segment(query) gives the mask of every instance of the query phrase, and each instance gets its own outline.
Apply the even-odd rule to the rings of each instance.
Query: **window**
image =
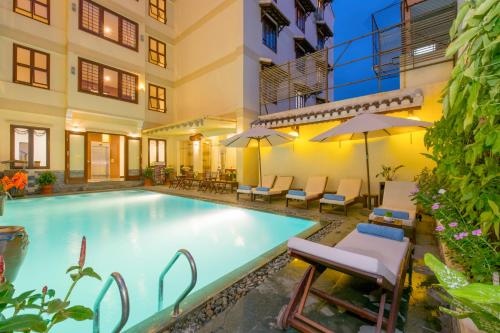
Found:
[[[149,139],[148,142],[149,147],[148,164],[149,165],[160,163],[165,164],[166,160],[166,140],[158,139]]]
[[[302,92],[297,92],[295,98],[295,108],[301,108],[305,107],[306,101],[306,96],[301,93]]]
[[[123,46],[138,51],[138,24],[89,0],[80,0],[79,25],[80,29],[87,32],[119,44]]]
[[[319,33],[317,35],[317,39],[318,43],[317,48],[319,50],[324,49],[326,41],[326,38],[322,35]]]
[[[138,76],[134,74],[123,71],[85,59],[79,58],[79,91],[98,95],[106,97],[116,98],[124,101],[137,103]]]
[[[303,32],[305,32],[306,16],[305,10],[303,8],[298,2],[295,3],[296,11],[296,24],[299,29]]]
[[[50,4],[49,0],[14,0],[14,10],[15,12],[46,24],[50,24]]]
[[[149,38],[149,62],[156,65],[166,68],[166,44],[154,38],[150,37]]]
[[[166,22],[166,0],[149,0],[149,16],[150,16],[160,22],[165,24]]]
[[[158,86],[153,84],[149,84],[149,110],[160,112],[166,112],[166,89],[163,87]]]
[[[275,52],[277,52],[277,26],[268,16],[264,16],[262,19],[262,34],[263,44],[265,45]]]
[[[15,44],[14,44],[14,57],[13,82],[19,83],[41,88],[48,89],[50,80],[49,74],[50,62],[50,54]]]
[[[43,168],[49,168],[50,164],[49,152],[50,130],[46,128],[40,128],[12,125],[11,126],[11,160],[22,161],[25,163],[14,163],[15,167],[21,168],[25,167],[30,169]]]

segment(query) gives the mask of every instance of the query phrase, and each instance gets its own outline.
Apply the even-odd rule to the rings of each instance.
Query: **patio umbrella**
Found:
[[[248,130],[241,133],[233,136],[221,142],[224,146],[229,147],[247,147],[252,141],[257,142],[258,148],[259,177],[259,186],[262,186],[262,180],[261,157],[260,150],[261,144],[268,146],[273,146],[291,142],[294,138],[288,134],[277,131],[271,129],[260,127],[253,127]]]
[[[365,147],[366,168],[367,172],[368,199],[369,209],[371,209],[371,197],[369,163],[368,138],[372,138],[405,133],[419,130],[432,125],[432,123],[404,118],[393,117],[375,114],[366,113],[354,117],[343,123],[317,136],[310,140],[316,142],[329,142],[336,141],[364,139]]]

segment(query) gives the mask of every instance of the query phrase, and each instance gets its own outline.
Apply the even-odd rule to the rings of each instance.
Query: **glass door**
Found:
[[[140,179],[141,173],[141,138],[126,137],[126,166],[125,170],[126,174],[126,180],[135,180]]]
[[[83,183],[87,181],[87,166],[86,159],[87,161],[86,150],[86,144],[87,138],[86,133],[80,132],[76,132],[66,131],[66,148],[65,165],[66,163],[65,172],[65,177],[66,183]]]

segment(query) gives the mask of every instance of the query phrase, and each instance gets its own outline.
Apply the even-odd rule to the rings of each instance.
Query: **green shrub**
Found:
[[[41,173],[40,174],[36,181],[38,185],[43,186],[56,184],[57,179],[54,173],[50,171],[46,171]]]
[[[154,171],[152,167],[149,166],[147,167],[143,170],[143,177],[146,179],[153,179]]]
[[[483,233],[495,235],[492,237],[500,238],[500,210],[498,206],[500,199],[500,131],[499,106],[500,94],[500,14],[500,2],[496,0],[469,0],[464,2],[450,31],[452,41],[447,50],[447,56],[456,56],[455,66],[443,95],[443,117],[426,133],[425,144],[433,152],[429,155],[437,164],[435,173],[454,197],[465,222],[473,228],[482,228]]]

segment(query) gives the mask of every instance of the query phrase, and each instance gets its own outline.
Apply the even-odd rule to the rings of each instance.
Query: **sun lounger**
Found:
[[[322,205],[326,204],[336,206],[343,206],[344,208],[345,215],[347,215],[347,207],[355,202],[355,200],[359,197],[362,183],[361,179],[341,179],[338,188],[337,192],[334,194],[326,194],[320,199],[319,204],[319,211],[322,212]]]
[[[253,201],[253,195],[252,190],[256,188],[254,186],[253,188],[250,186],[240,185],[236,191],[237,195],[237,200],[239,200],[239,196],[242,194],[246,194],[250,195],[250,197]],[[271,188],[274,184],[276,177],[275,175],[267,175],[262,177],[262,188]]]
[[[289,304],[283,308],[278,317],[278,326],[283,329],[293,327],[302,332],[333,332],[303,315],[303,310],[310,293],[361,317],[376,323],[376,332],[380,332],[384,326],[387,333],[394,333],[395,329],[401,297],[407,271],[410,273],[409,279],[411,284],[411,256],[413,248],[408,239],[403,237],[402,230],[394,228],[363,224],[364,227],[376,227],[379,232],[392,234],[396,233],[400,240],[395,240],[366,233],[366,228],[354,230],[334,247],[327,246],[298,238],[291,238],[288,243],[288,251],[291,256],[306,262],[310,265],[293,293]],[[345,300],[329,294],[312,286],[315,281],[325,269],[330,269],[373,282],[381,289],[378,313],[355,305]],[[390,308],[388,317],[384,317],[384,310],[389,297],[391,297]]]
[[[313,177],[309,177],[305,189],[302,191],[298,190],[294,190],[288,191],[288,194],[286,196],[286,205],[288,208],[289,200],[295,200],[302,201],[306,202],[306,207],[309,208],[309,204],[311,201],[319,199],[323,194],[327,183],[328,177],[324,176],[317,176]]]
[[[292,184],[294,177],[292,176],[278,176],[276,181],[273,186],[268,189],[266,188],[256,188],[252,189],[253,198],[254,200],[257,196],[261,196],[267,198],[270,204],[273,197],[280,196],[287,192],[290,188]]]
[[[411,193],[415,191],[416,187],[416,183],[412,182],[396,181],[386,181],[385,186],[382,206],[377,207],[370,215],[368,219],[372,220],[377,216],[384,216],[386,211],[389,211],[399,213],[398,215],[403,216],[403,218],[399,218],[406,229],[410,229],[413,241],[415,238],[416,209],[416,205],[411,198]]]

